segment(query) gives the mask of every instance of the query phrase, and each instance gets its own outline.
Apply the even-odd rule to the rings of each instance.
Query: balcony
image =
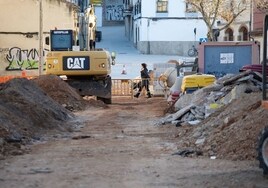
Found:
[[[124,5],[123,15],[124,17],[127,16],[132,16],[133,14],[133,6],[131,5]]]

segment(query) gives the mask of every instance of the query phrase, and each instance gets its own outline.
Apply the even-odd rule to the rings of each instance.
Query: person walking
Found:
[[[143,88],[145,87],[145,88],[147,92],[147,97],[150,98],[152,97],[149,89],[149,81],[150,77],[148,72],[147,65],[146,63],[142,63],[141,65],[142,67],[140,72],[142,81],[141,80],[141,84],[138,91],[134,96],[134,97],[138,98]]]

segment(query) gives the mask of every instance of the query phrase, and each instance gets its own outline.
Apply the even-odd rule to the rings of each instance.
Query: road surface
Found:
[[[258,166],[256,161],[230,161],[206,158],[201,156],[197,158],[184,158],[175,154],[178,150],[175,143],[179,141],[178,133],[180,129],[170,125],[160,126],[156,126],[155,124],[163,114],[166,107],[166,101],[162,98],[155,97],[150,99],[145,98],[142,95],[139,99],[131,100],[128,98],[115,98],[113,104],[106,108],[98,107],[91,107],[84,111],[76,112],[77,119],[75,123],[79,125],[80,129],[70,135],[64,135],[56,137],[56,139],[46,142],[34,144],[28,154],[17,156],[13,156],[8,159],[0,161],[0,187],[3,188],[34,188],[38,187],[43,188],[126,188],[179,188],[217,188],[236,187],[251,188],[265,188],[268,184],[268,180],[262,177],[262,173]]]

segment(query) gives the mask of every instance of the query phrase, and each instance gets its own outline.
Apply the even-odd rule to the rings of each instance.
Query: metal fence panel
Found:
[[[133,98],[135,93],[137,92],[139,88],[138,84],[139,84],[140,81],[141,83],[141,79],[112,79],[112,96],[131,96],[129,97]],[[153,94],[154,90],[153,89],[153,81],[150,81],[150,83],[149,87],[152,94]],[[146,92],[144,88],[142,92]]]

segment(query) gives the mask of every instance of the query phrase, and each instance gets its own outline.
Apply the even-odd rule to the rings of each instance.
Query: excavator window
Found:
[[[73,31],[71,30],[52,30],[50,31],[51,43],[51,51],[68,51],[72,50],[73,42]]]
[[[45,44],[48,45],[49,45],[49,37],[47,37],[49,36],[45,37]]]

